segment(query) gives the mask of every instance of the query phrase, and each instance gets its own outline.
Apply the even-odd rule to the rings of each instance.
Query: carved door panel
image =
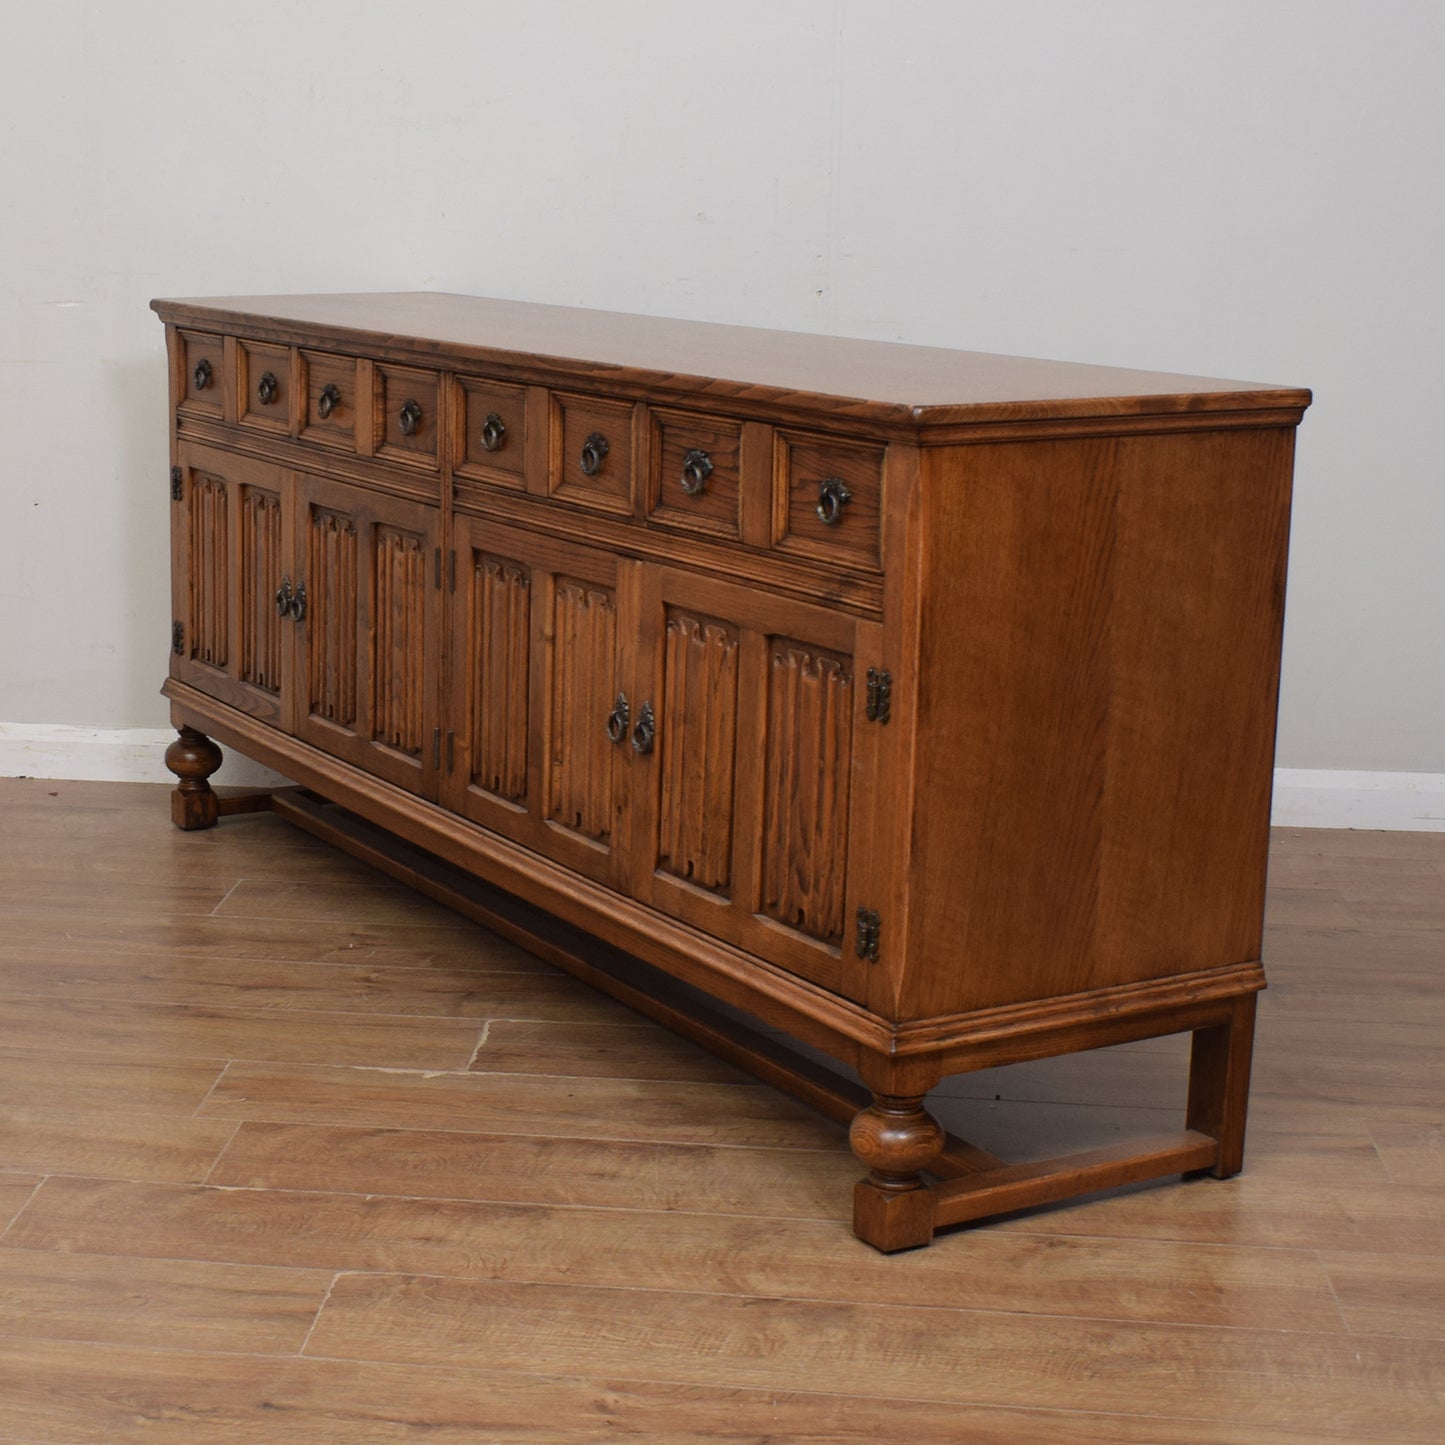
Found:
[[[619,882],[627,819],[625,737],[609,736],[608,725],[633,651],[632,596],[636,566],[610,554],[466,516],[456,517],[448,748],[451,756],[444,801],[450,808],[603,883]]]
[[[409,791],[435,798],[440,750],[439,714],[441,581],[438,508],[304,475],[297,477],[297,544],[292,615],[296,624],[296,735]]]
[[[284,728],[290,725],[291,628],[277,602],[293,548],[290,475],[273,465],[184,442],[179,449],[179,487],[172,480],[173,622],[171,675],[257,718]]]
[[[635,783],[638,817],[634,890],[659,908],[846,996],[863,997],[865,965],[853,945],[857,882],[869,874],[863,839],[852,839],[855,794],[864,791],[872,739],[854,740],[864,726],[859,636],[874,631],[846,615],[665,568],[644,571],[642,641],[652,684],[642,702],[655,710],[655,735],[647,784]]]

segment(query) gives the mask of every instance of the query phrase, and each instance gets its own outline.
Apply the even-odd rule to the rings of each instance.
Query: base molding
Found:
[[[1398,831],[1445,831],[1445,773],[1423,773],[1279,768],[1274,774],[1273,826]],[[174,782],[162,759],[174,735],[173,729],[126,728],[116,729],[44,723],[0,723],[0,775],[96,781]],[[277,787],[285,781],[278,773],[230,751],[214,783],[247,787]]]

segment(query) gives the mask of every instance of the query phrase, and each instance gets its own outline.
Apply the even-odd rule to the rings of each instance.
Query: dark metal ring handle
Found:
[[[283,617],[287,616],[291,609],[293,602],[293,594],[291,581],[289,576],[283,576],[282,582],[275,595],[275,606],[278,616]]]
[[[651,753],[654,747],[656,731],[655,717],[650,703],[643,703],[637,721],[632,731],[630,740],[633,750],[642,756]]]
[[[412,398],[405,402],[400,411],[398,420],[401,432],[406,436],[411,436],[415,435],[421,423],[423,415],[422,409],[419,403]]]
[[[210,362],[207,358],[202,357],[196,364],[193,373],[193,382],[196,390],[201,391],[208,389],[213,381],[213,369]]]
[[[318,399],[317,408],[319,416],[324,420],[330,417],[335,409],[342,404],[342,397],[339,387],[333,383],[328,383],[323,389]]]
[[[503,446],[507,429],[499,413],[491,412],[484,419],[480,434],[481,446],[488,452],[496,452]]]
[[[580,466],[583,473],[588,476],[593,476],[600,470],[609,450],[609,443],[602,433],[592,433],[586,439],[582,448],[580,458]]]
[[[612,743],[619,744],[626,735],[630,713],[628,701],[623,693],[619,692],[614,707],[608,716],[606,727],[607,736]]]
[[[298,584],[290,603],[290,614],[295,621],[299,623],[305,618],[307,610],[307,594],[304,580]]]
[[[816,508],[817,515],[825,525],[835,525],[841,520],[844,507],[852,498],[852,494],[841,479],[832,476],[819,484],[819,498]]]
[[[268,370],[262,374],[257,385],[257,395],[259,402],[263,405],[273,405],[279,396],[279,382],[274,373]]]
[[[702,492],[708,479],[714,470],[714,466],[710,457],[706,451],[694,448],[688,451],[684,457],[680,482],[683,491],[690,496],[697,496]]]

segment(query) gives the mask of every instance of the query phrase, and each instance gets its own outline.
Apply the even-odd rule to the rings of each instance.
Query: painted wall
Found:
[[[429,288],[1299,384],[1317,393],[1301,434],[1279,762],[1292,767],[1445,771],[1445,493],[1438,433],[1444,312],[1445,9],[1432,4],[1341,0],[1011,0],[731,0],[727,5],[636,0],[523,3],[149,0],[3,0],[0,272],[0,722],[159,727],[168,630],[163,355],[151,295]]]

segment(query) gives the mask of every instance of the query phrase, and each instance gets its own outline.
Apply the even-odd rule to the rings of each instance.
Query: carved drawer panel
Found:
[[[653,408],[647,509],[651,521],[698,533],[735,539],[741,535],[740,506],[740,481],[741,423],[724,418]]]
[[[528,449],[527,416],[527,388],[461,375],[456,384],[457,473],[518,491],[526,486]]]
[[[779,550],[833,563],[881,570],[880,523],[884,445],[780,429],[776,435],[774,544]]]
[[[375,368],[374,404],[375,455],[408,464],[436,468],[438,460],[439,416],[439,378],[433,371],[378,364]]]
[[[629,515],[633,512],[632,430],[634,409],[631,404],[554,392],[552,399],[552,427],[549,490],[558,499],[601,512]]]
[[[274,432],[287,433],[291,430],[292,393],[290,348],[242,340],[237,345],[237,416],[243,424]]]
[[[219,418],[223,416],[225,385],[224,339],[218,335],[181,329],[176,332],[181,383],[178,389],[180,410],[191,414]]]
[[[301,399],[300,437],[305,441],[349,451],[355,448],[359,422],[365,408],[357,362],[354,358],[303,349],[300,353]]]

